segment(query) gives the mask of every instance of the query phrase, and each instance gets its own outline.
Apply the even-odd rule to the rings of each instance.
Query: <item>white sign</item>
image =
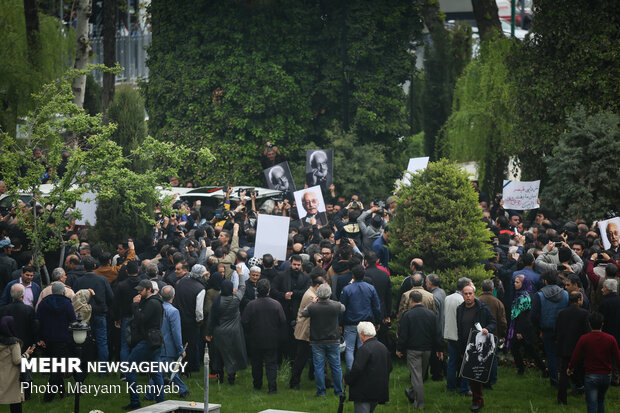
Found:
[[[261,258],[265,254],[270,254],[280,261],[285,261],[288,241],[290,218],[286,217],[261,214],[258,214],[257,229],[254,256]]]
[[[605,250],[609,250],[612,246],[615,250],[619,245],[620,239],[619,235],[620,227],[620,217],[616,217],[608,220],[598,222],[601,238]]]
[[[403,185],[410,185],[409,174],[414,174],[419,171],[423,171],[427,166],[429,161],[429,157],[420,157],[418,158],[410,158],[408,163],[407,170],[403,177]]]
[[[539,208],[538,199],[540,180],[534,181],[519,181],[503,180],[503,208],[506,210],[510,209],[515,210],[530,210]]]
[[[96,193],[88,192],[83,194],[80,201],[77,201],[75,209],[81,212],[82,218],[80,219],[76,219],[76,225],[87,225],[94,226],[96,223],[96,212],[98,204],[96,197]]]

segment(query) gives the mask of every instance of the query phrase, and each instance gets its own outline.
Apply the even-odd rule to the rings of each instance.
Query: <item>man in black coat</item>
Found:
[[[37,321],[35,317],[35,311],[33,307],[25,304],[23,301],[25,290],[22,284],[18,283],[11,286],[10,293],[12,300],[10,304],[0,308],[0,318],[3,316],[13,316],[15,324],[14,325],[16,337],[22,341],[22,352],[24,351],[34,343],[37,332]]]
[[[566,373],[573,352],[580,337],[584,334],[590,332],[590,328],[588,320],[589,312],[581,307],[583,303],[583,297],[581,292],[576,291],[569,294],[569,306],[559,312],[556,321],[555,329],[556,339],[556,353],[559,358],[560,364],[560,375],[557,396],[557,400],[559,404],[567,404],[567,390],[569,386],[569,379]],[[573,376],[576,383],[577,387],[583,389],[585,371],[581,368],[579,372],[577,370]]]
[[[120,361],[127,361],[130,352],[130,348],[127,342],[126,337],[127,326],[130,322],[132,317],[132,305],[135,295],[135,287],[140,283],[138,265],[136,261],[130,261],[127,265],[127,278],[117,284],[114,297],[114,303],[112,307],[112,316],[116,328],[120,328]]]
[[[296,352],[294,334],[293,336],[294,325],[302,298],[305,292],[310,286],[310,279],[308,275],[302,272],[302,258],[298,255],[292,255],[290,261],[290,268],[279,274],[271,285],[271,297],[279,301],[283,308],[287,322],[287,340],[282,352],[292,361],[295,357]]]
[[[368,251],[364,256],[364,260],[366,265],[364,281],[368,282],[374,286],[379,298],[382,317],[381,322],[377,336],[378,340],[387,346],[387,340],[390,321],[390,317],[392,309],[392,289],[390,277],[384,270],[379,269],[376,265],[378,261],[377,254],[373,251]]]
[[[92,272],[97,266],[97,262],[94,257],[86,256],[83,260],[84,269],[86,273],[75,280],[72,286],[73,290],[77,293],[80,289],[90,289],[94,291],[89,302],[92,308],[91,325],[92,332],[96,342],[99,361],[108,362],[109,354],[107,336],[107,322],[106,315],[113,302],[114,296],[109,282],[102,276]]]
[[[361,411],[372,413],[378,404],[383,404],[389,401],[389,376],[392,369],[392,365],[390,353],[384,345],[376,339],[374,325],[369,322],[360,322],[357,327],[358,333],[363,345],[357,349],[351,370],[345,376],[345,382],[349,387],[349,400],[354,402],[356,412]]]
[[[409,295],[411,309],[405,312],[399,323],[397,349],[397,356],[402,358],[406,354],[407,363],[410,373],[412,388],[404,390],[406,395],[415,408],[424,408],[424,397],[423,378],[429,363],[431,352],[435,352],[438,358],[443,360],[443,343],[438,326],[436,314],[422,305],[422,295],[420,291],[413,290]]]
[[[604,317],[604,321],[602,331],[615,337],[620,346],[620,317],[617,315],[620,314],[620,298],[617,293],[618,287],[618,278],[607,278],[603,283],[602,291],[603,295],[603,299],[601,304],[599,307],[599,311]],[[618,385],[620,381],[618,371],[618,366],[614,366],[612,373],[612,385]]]
[[[488,306],[476,298],[473,286],[469,285],[462,288],[462,294],[464,301],[457,309],[457,324],[460,354],[462,359],[465,351],[470,331],[474,327],[477,322],[482,328],[482,335],[495,332],[496,328],[496,323],[491,311]],[[484,404],[482,392],[482,383],[470,379],[470,386],[472,393],[472,404],[469,409],[473,412],[477,412],[481,410]]]
[[[260,390],[262,386],[263,370],[263,364],[265,364],[269,394],[276,394],[277,390],[276,380],[277,376],[277,351],[280,333],[286,325],[286,318],[280,303],[269,297],[270,284],[268,280],[264,279],[258,281],[256,288],[258,297],[247,304],[241,320],[249,339],[252,367],[253,385],[255,390]]]

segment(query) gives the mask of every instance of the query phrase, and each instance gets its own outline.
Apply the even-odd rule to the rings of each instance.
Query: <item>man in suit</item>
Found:
[[[378,340],[387,346],[387,336],[391,320],[390,318],[392,307],[392,290],[390,276],[383,270],[377,268],[378,256],[374,251],[368,251],[364,256],[364,260],[366,265],[365,272],[365,276],[364,280],[373,285],[378,293],[381,310],[381,322],[377,336]]]

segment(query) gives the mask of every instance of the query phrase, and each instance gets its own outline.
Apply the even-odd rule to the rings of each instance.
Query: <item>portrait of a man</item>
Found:
[[[325,205],[323,199],[321,190],[319,186],[316,186],[295,192],[295,199],[296,201],[298,214],[304,225],[312,225],[312,219],[316,220],[315,225],[323,226],[327,224],[327,218],[325,212]]]
[[[620,217],[616,217],[598,223],[601,236],[605,250],[612,250],[617,253],[620,252],[619,248],[620,244]]]
[[[264,170],[265,177],[267,184],[268,188],[282,191],[286,193],[290,193],[296,190],[295,188],[291,173],[287,162],[282,162],[282,163],[275,165],[272,167]]]
[[[323,191],[327,191],[333,180],[333,150],[308,150],[306,156],[306,182],[308,186],[320,186]]]

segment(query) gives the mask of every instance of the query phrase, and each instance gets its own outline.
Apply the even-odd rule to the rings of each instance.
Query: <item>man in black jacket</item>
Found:
[[[258,281],[256,288],[258,297],[248,303],[242,317],[242,323],[249,339],[252,365],[253,386],[255,390],[260,390],[262,386],[263,368],[264,362],[267,377],[269,394],[277,394],[276,380],[277,376],[277,350],[280,333],[286,325],[286,319],[281,304],[277,301],[269,297],[270,284],[267,279]]]
[[[114,297],[114,304],[112,307],[112,316],[116,328],[120,328],[120,361],[126,361],[131,351],[126,339],[126,332],[127,326],[130,322],[132,317],[132,305],[135,294],[135,288],[138,284],[140,280],[138,276],[138,265],[136,261],[131,261],[126,265],[127,278],[117,284]]]
[[[582,293],[578,291],[569,294],[569,306],[558,313],[555,326],[556,348],[556,353],[560,361],[559,378],[557,397],[558,404],[567,404],[567,390],[569,386],[569,379],[566,373],[573,352],[580,337],[590,331],[589,320],[588,322],[589,312],[581,307],[583,300]],[[585,370],[581,369],[581,371],[573,376],[575,382],[579,381],[578,388],[580,387],[583,392]]]
[[[422,305],[422,293],[414,290],[409,295],[411,309],[405,312],[399,323],[397,347],[397,356],[402,358],[406,352],[407,362],[410,373],[412,388],[404,390],[406,395],[415,408],[424,408],[424,397],[423,378],[429,363],[431,352],[435,352],[439,360],[443,360],[443,344],[438,326],[437,317],[433,312]]]
[[[366,265],[364,282],[365,280],[374,286],[379,297],[382,317],[381,322],[377,336],[378,340],[386,346],[390,321],[390,317],[392,309],[392,289],[390,277],[387,273],[376,266],[378,259],[377,254],[373,251],[365,252],[364,259]]]
[[[389,401],[389,376],[392,369],[391,356],[386,347],[375,338],[375,328],[371,322],[360,322],[357,327],[358,333],[363,344],[357,351],[351,370],[345,376],[345,383],[350,385],[349,400],[354,402],[355,412],[361,411],[372,413],[377,404],[383,404]]]
[[[473,286],[469,285],[462,288],[462,294],[464,301],[457,309],[457,324],[460,354],[462,359],[465,351],[470,331],[474,327],[477,322],[482,328],[482,334],[485,335],[496,330],[496,323],[491,311],[487,305],[475,298],[475,291]],[[482,390],[482,383],[470,379],[470,386],[472,393],[472,405],[469,409],[473,412],[477,412],[481,410],[484,405]]]
[[[186,351],[187,355],[188,368],[190,372],[196,372],[200,370],[200,348],[201,344],[200,331],[200,326],[203,322],[204,316],[203,310],[206,291],[202,281],[207,273],[206,268],[200,264],[195,264],[192,268],[190,272],[177,281],[175,288],[176,292],[174,304],[179,311],[181,320],[181,329],[183,342],[188,343]]]
[[[154,293],[151,281],[141,280],[135,289],[139,294],[134,297],[132,307],[133,314],[132,327],[132,342],[136,343],[129,354],[128,363],[151,362],[160,362],[160,357],[162,340],[161,335],[161,327],[163,319],[163,301],[159,294]],[[141,407],[140,400],[140,395],[137,391],[137,377],[135,372],[131,371],[126,374],[127,384],[130,397],[130,405],[124,406],[124,410],[133,410]],[[163,378],[161,372],[151,372],[151,378],[155,385],[159,385],[162,390],[155,395],[156,402],[163,402],[164,398],[163,387]]]
[[[87,273],[76,279],[72,287],[76,293],[82,289],[90,289],[94,291],[89,302],[92,308],[91,325],[92,332],[96,342],[99,361],[107,362],[109,357],[107,337],[107,322],[106,315],[114,299],[114,295],[108,281],[102,276],[92,272],[97,266],[97,262],[95,258],[86,255],[83,260],[84,269]]]
[[[275,299],[279,301],[283,308],[287,321],[287,341],[282,351],[290,360],[294,360],[296,353],[295,339],[293,334],[295,321],[303,295],[310,285],[310,279],[308,275],[302,272],[302,259],[300,255],[292,255],[290,261],[290,268],[278,275],[271,285],[271,296]]]

